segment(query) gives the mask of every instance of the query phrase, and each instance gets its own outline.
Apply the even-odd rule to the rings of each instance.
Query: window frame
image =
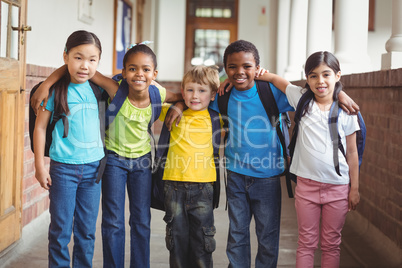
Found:
[[[192,0],[186,0],[186,26],[185,49],[185,58],[184,67],[185,73],[192,68],[191,59],[193,58],[195,30],[200,29],[207,30],[205,29],[218,30],[228,30],[230,33],[230,38],[229,43],[233,42],[237,40],[238,32],[238,0],[235,0],[233,15],[231,18],[200,17],[196,17],[190,16],[190,6],[189,2]]]

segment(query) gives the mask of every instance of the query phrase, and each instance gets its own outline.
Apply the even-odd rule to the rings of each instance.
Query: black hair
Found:
[[[340,70],[340,65],[338,59],[331,53],[327,51],[319,51],[310,55],[306,61],[304,70],[306,77],[316,68],[322,64],[327,65],[336,75]],[[336,101],[338,100],[338,94],[342,91],[343,87],[341,82],[337,81],[334,88],[333,96],[333,100]],[[305,88],[308,90],[303,94],[307,95],[304,97],[310,100],[314,99],[314,94],[311,89],[307,82],[306,83]],[[308,104],[303,111],[303,116],[308,110]]]
[[[63,77],[55,83],[50,92],[54,91],[55,96],[54,99],[55,100],[54,105],[54,111],[59,114],[63,114],[69,115],[69,109],[67,101],[67,97],[68,87],[71,81],[70,73],[67,70]],[[68,38],[66,42],[64,52],[67,54],[75,47],[86,44],[91,44],[96,46],[99,50],[99,58],[100,58],[102,51],[101,43],[97,36],[93,33],[82,30],[80,30],[72,33]]]
[[[136,44],[136,45],[129,49],[124,56],[123,61],[123,68],[126,68],[126,65],[127,61],[131,55],[133,55],[137,53],[143,53],[148,55],[151,56],[152,59],[154,64],[154,68],[156,71],[157,67],[157,61],[155,53],[153,52],[151,48],[144,44]]]
[[[252,53],[257,67],[260,63],[260,59],[258,51],[254,44],[250,42],[243,40],[238,40],[236,41],[231,43],[225,50],[223,59],[224,65],[224,67],[226,67],[227,61],[228,56],[234,53],[243,52],[245,52]]]

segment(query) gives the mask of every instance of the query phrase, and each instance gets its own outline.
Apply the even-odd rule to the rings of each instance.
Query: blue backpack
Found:
[[[164,211],[165,210],[164,203],[164,185],[163,176],[166,159],[168,153],[170,138],[170,133],[168,129],[164,123],[163,125],[157,147],[153,169],[152,182],[151,205],[152,208]],[[221,141],[221,129],[219,113],[211,109],[208,109],[210,115],[212,126],[212,140],[214,160],[216,171],[216,181],[213,185],[213,208],[217,208],[219,206],[220,188],[220,180],[219,157],[219,148]],[[168,112],[169,113],[171,107]]]
[[[334,167],[337,173],[337,174],[341,176],[339,168],[339,162],[338,151],[340,150],[344,157],[346,157],[346,152],[342,143],[341,138],[338,132],[338,119],[341,109],[339,106],[338,101],[334,101],[330,109],[328,122],[329,126],[330,136],[332,141],[333,147],[333,155]],[[303,94],[299,101],[296,109],[294,118],[295,124],[293,131],[293,135],[289,147],[289,153],[292,161],[298,133],[299,124],[304,110],[311,100],[311,96],[307,94]],[[364,148],[365,148],[366,132],[366,128],[365,123],[362,116],[360,112],[357,113],[358,121],[360,129],[356,133],[356,139],[358,154],[359,166],[359,170],[362,163]],[[289,182],[293,181],[297,184],[297,176],[289,172],[287,176],[287,185],[288,191],[292,192],[291,183]],[[293,192],[292,195],[293,198]]]

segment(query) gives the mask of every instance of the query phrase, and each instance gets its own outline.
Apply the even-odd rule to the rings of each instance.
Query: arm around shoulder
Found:
[[[43,110],[45,110],[49,93],[50,88],[59,80],[60,80],[67,71],[67,67],[68,66],[64,65],[57,69],[47,78],[43,81],[36,91],[32,96],[30,103],[34,111],[37,113],[38,110],[43,100],[43,106]]]
[[[92,82],[104,89],[105,89],[111,99],[111,101],[114,97],[119,87],[119,86],[118,82],[110,78],[105,76],[99,72],[97,70],[95,74],[90,80],[92,81]]]
[[[286,94],[286,89],[290,82],[278,75],[271,73],[266,73],[255,79],[259,80],[266,81],[271,83],[276,87]]]

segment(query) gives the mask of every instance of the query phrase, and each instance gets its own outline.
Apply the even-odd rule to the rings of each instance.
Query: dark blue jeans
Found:
[[[96,182],[99,161],[86,164],[66,164],[58,162],[52,160],[50,164],[50,174],[52,181],[49,192],[50,204],[49,210],[51,218],[48,237],[49,241],[49,267],[70,267],[70,259],[68,245],[70,241],[72,233],[74,234],[74,245],[72,255],[72,267],[92,267],[92,261],[94,250],[96,224],[99,207],[101,185]]]
[[[228,170],[227,181],[227,192],[229,216],[229,232],[227,246],[227,255],[230,263],[228,267],[241,268],[250,267],[251,263],[250,242],[250,221],[254,215],[256,232],[258,243],[258,249],[255,264],[255,268],[275,268],[277,264],[279,245],[280,217],[281,213],[281,189],[279,177],[267,178],[257,178],[239,174]]]
[[[175,268],[192,268],[201,267],[206,268],[213,267],[212,254],[216,247],[216,243],[214,237],[216,230],[214,225],[213,204],[213,185],[210,183],[199,183],[185,182],[165,181],[165,208],[166,212],[164,220],[167,224],[166,229],[166,246],[170,253],[170,267]]]
[[[102,231],[104,267],[124,267],[125,241],[125,202],[126,186],[128,195],[130,216],[129,221],[130,229],[130,267],[143,268],[150,267],[150,224],[151,216],[150,212],[151,192],[151,154],[149,153],[138,158],[124,158],[110,151],[107,160],[107,164],[103,175],[102,188]]]

